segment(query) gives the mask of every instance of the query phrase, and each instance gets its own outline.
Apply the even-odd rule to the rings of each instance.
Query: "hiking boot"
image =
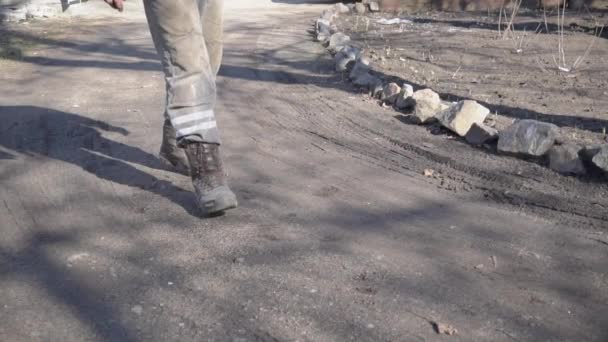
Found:
[[[222,213],[223,211],[237,207],[237,200],[235,195],[230,189],[227,184],[227,178],[225,174],[220,156],[218,144],[211,144],[195,142],[186,142],[185,150],[190,166],[190,173],[195,191],[197,201],[199,206],[205,215],[213,215]]]
[[[187,175],[189,174],[189,169],[188,162],[183,149],[178,146],[176,139],[176,134],[175,130],[168,119],[165,119],[163,127],[163,137],[159,155],[160,160],[168,167],[182,174]]]

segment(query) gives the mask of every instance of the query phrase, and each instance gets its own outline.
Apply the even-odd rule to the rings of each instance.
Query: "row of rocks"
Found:
[[[581,175],[586,173],[589,168],[598,168],[608,173],[608,145],[587,147],[566,143],[557,143],[560,131],[556,125],[534,120],[519,120],[501,131],[485,123],[491,110],[472,100],[465,100],[453,103],[440,100],[440,95],[431,89],[414,90],[413,86],[408,84],[385,83],[372,70],[369,59],[364,56],[361,49],[350,45],[350,37],[338,31],[333,22],[334,18],[340,14],[361,13],[355,8],[359,4],[371,7],[374,1],[364,1],[350,6],[340,3],[328,10],[316,21],[316,39],[323,44],[334,57],[335,68],[337,72],[346,73],[352,84],[368,91],[372,97],[377,98],[384,104],[392,106],[399,110],[411,110],[411,121],[417,124],[438,123],[463,138],[472,145],[496,144],[496,149],[500,152],[512,155],[538,158],[547,157],[549,161],[549,167],[559,173]]]

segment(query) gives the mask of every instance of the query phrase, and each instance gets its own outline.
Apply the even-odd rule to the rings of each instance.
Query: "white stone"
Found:
[[[464,137],[474,123],[482,124],[489,113],[489,109],[479,104],[475,101],[469,100],[465,100],[457,103],[449,108],[444,110],[437,114],[437,118],[442,125],[459,135]]]

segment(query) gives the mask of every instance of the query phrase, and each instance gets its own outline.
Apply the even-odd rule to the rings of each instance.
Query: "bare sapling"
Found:
[[[572,63],[568,63],[566,55],[566,50],[564,38],[565,30],[564,28],[565,24],[565,19],[566,3],[564,0],[562,7],[558,7],[558,16],[557,14],[558,23],[557,27],[558,31],[557,57],[553,54],[553,60],[556,67],[560,72],[569,73],[576,71],[589,55],[597,40],[601,36],[604,27],[596,23],[593,35],[590,40],[583,54],[576,57]]]

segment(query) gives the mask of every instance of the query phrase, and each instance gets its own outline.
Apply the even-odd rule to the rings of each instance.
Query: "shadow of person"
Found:
[[[182,207],[190,214],[196,216],[200,214],[191,193],[172,184],[140,170],[128,163],[136,164],[155,169],[165,169],[157,157],[138,148],[108,139],[100,133],[105,131],[126,135],[130,134],[126,129],[75,114],[33,106],[0,106],[0,147],[5,148],[4,155],[18,153],[30,156],[44,156],[72,164],[102,179],[121,184],[142,189],[164,197]]]

